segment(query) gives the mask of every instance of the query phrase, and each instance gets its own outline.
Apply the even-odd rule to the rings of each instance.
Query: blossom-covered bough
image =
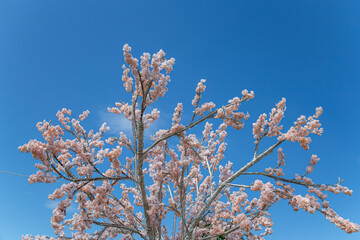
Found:
[[[319,212],[335,225],[348,233],[358,232],[360,226],[339,216],[329,205],[326,192],[352,194],[348,188],[340,185],[341,181],[332,185],[314,183],[307,175],[312,172],[319,158],[313,154],[304,174],[286,178],[284,172],[285,156],[280,145],[286,141],[298,142],[303,149],[308,150],[312,134],[322,135],[322,129],[318,119],[322,112],[321,107],[317,108],[315,114],[308,117],[300,116],[289,130],[283,131],[281,123],[286,107],[285,97],[268,114],[262,114],[253,125],[253,134],[255,139],[254,154],[241,169],[233,169],[230,161],[223,165],[224,158],[226,130],[229,126],[238,130],[242,129],[249,115],[239,111],[240,105],[255,97],[252,91],[243,90],[241,98],[236,97],[230,100],[227,105],[218,107],[212,102],[200,103],[201,97],[206,88],[204,79],[199,82],[192,104],[195,108],[190,123],[182,122],[183,104],[178,103],[173,115],[171,126],[166,130],[158,130],[148,145],[144,143],[144,131],[159,118],[160,112],[152,106],[159,98],[164,97],[175,60],[166,60],[162,50],[150,57],[149,53],[144,53],[139,64],[138,60],[131,55],[131,48],[126,44],[123,49],[127,66],[123,66],[123,79],[125,90],[131,94],[131,103],[116,103],[116,107],[107,109],[112,113],[121,114],[132,124],[132,137],[130,138],[123,133],[116,137],[105,137],[109,129],[104,122],[98,132],[85,130],[80,123],[88,117],[89,111],[85,111],[77,118],[73,117],[70,110],[64,108],[56,114],[60,123],[56,125],[46,121],[38,123],[37,127],[44,139],[44,143],[33,139],[18,149],[23,152],[31,153],[33,157],[41,162],[35,164],[38,171],[28,179],[30,183],[41,182],[49,183],[64,182],[62,186],[49,195],[49,199],[59,201],[58,207],[54,210],[51,223],[57,237],[25,235],[22,239],[75,239],[79,240],[102,239],[147,239],[151,240],[182,239],[263,239],[272,232],[273,223],[267,210],[278,201],[283,199],[289,202],[295,211],[302,209],[310,213]],[[251,167],[275,151],[277,151],[277,163],[261,172],[250,172]],[[247,185],[239,183],[238,177],[247,175],[257,176],[264,181],[258,179]],[[259,145],[265,137],[271,137],[275,143],[259,152]],[[294,191],[296,186],[304,187],[308,193],[304,196]],[[67,210],[72,204],[79,208],[71,217]],[[194,134],[194,127],[204,128],[201,136]]]

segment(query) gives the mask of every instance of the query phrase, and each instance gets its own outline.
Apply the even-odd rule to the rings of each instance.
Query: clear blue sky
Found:
[[[344,184],[355,191],[353,196],[339,195],[331,196],[332,205],[339,214],[360,224],[360,183],[359,179],[360,159],[358,152],[360,137],[358,126],[360,97],[360,1],[304,1],[254,1],[250,0],[224,1],[138,1],[109,1],[0,0],[0,150],[0,170],[29,175],[35,171],[32,156],[19,153],[17,147],[34,138],[41,139],[34,125],[39,121],[54,119],[58,109],[68,107],[78,114],[87,109],[91,111],[88,121],[89,127],[98,127],[107,116],[105,109],[116,101],[129,99],[122,89],[121,77],[123,61],[121,47],[126,43],[133,47],[134,55],[138,56],[145,51],[152,53],[161,48],[176,61],[167,97],[158,103],[164,127],[177,102],[184,102],[186,113],[191,114],[190,102],[197,82],[202,78],[207,78],[207,90],[205,98],[221,105],[234,96],[239,96],[243,88],[255,91],[255,99],[243,107],[252,114],[243,131],[230,133],[226,157],[235,162],[234,168],[240,167],[252,152],[253,144],[251,125],[260,113],[269,111],[273,105],[283,97],[287,97],[287,108],[285,126],[289,127],[300,114],[310,115],[318,105],[325,109],[321,119],[325,131],[323,136],[314,138],[309,151],[304,151],[296,144],[288,144],[283,147],[287,155],[287,173],[303,172],[313,152],[321,158],[312,175],[318,182],[335,183],[340,175],[345,180]],[[23,234],[53,234],[49,221],[51,216],[51,204],[46,196],[53,191],[53,186],[44,184],[29,185],[26,178],[0,173],[0,240],[17,240]],[[335,227],[321,215],[292,211],[285,201],[272,210],[274,235],[268,238],[279,240],[327,239],[332,240],[346,239],[353,240],[360,238],[360,234],[349,235]],[[112,117],[113,128],[117,130]],[[271,157],[266,162],[271,165]]]

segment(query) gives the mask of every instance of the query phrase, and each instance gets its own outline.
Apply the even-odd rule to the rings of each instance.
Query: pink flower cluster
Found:
[[[321,205],[320,205],[315,197],[311,195],[307,194],[304,198],[300,195],[298,195],[294,196],[290,202],[295,211],[296,210],[299,208],[303,209],[308,212],[312,214],[317,210],[319,209]]]
[[[333,210],[329,208],[324,208],[326,209],[322,209],[322,211],[328,220],[333,223],[338,227],[348,233],[358,232],[360,228],[360,226],[357,224],[350,222],[349,219],[345,219],[341,217]]]
[[[299,118],[297,120],[294,124],[294,126],[289,129],[286,133],[281,134],[278,138],[279,141],[283,141],[286,140],[294,142],[299,142],[301,147],[302,147],[306,150],[310,149],[309,148],[309,144],[311,143],[311,138],[307,136],[311,133],[319,135],[323,134],[323,130],[320,123],[317,119],[322,113],[322,108],[320,107],[316,109],[316,113],[312,116],[308,117],[308,119],[304,116],[303,115]]]
[[[265,113],[260,115],[257,121],[253,125],[253,134],[255,139],[256,139],[255,143],[258,144],[263,136],[268,136],[266,137],[278,136],[278,141],[286,141],[284,140],[295,142],[295,141],[300,143],[300,146],[307,150],[309,149],[309,144],[311,143],[311,139],[309,136],[310,133],[321,135],[323,130],[320,123],[317,119],[322,113],[322,108],[320,107],[316,109],[316,113],[314,115],[307,118],[302,115],[286,133],[281,132],[283,126],[279,125],[284,115],[286,108],[286,100],[284,97],[271,111],[270,116],[268,121]]]
[[[129,65],[129,69],[123,66],[124,71],[123,76],[124,87],[127,92],[130,92],[133,88],[134,92],[134,97],[143,96],[145,93],[145,91],[149,91],[151,98],[146,98],[146,105],[156,101],[159,97],[163,97],[167,91],[166,87],[170,79],[169,74],[172,70],[175,63],[175,59],[173,58],[166,60],[165,57],[166,53],[162,50],[155,54],[151,58],[149,53],[144,53],[141,59],[140,65],[141,69],[140,70],[138,65],[139,61],[131,55],[131,47],[126,44],[123,49],[125,62]],[[136,83],[133,83],[133,78],[129,77],[130,70],[134,78]],[[161,73],[165,69],[166,74]]]
[[[239,108],[242,101],[237,97],[233,98],[233,99],[229,100],[229,105],[219,109],[218,110],[216,115],[215,118],[218,118],[223,119],[224,123],[238,130],[242,129],[244,127],[244,123],[243,120],[247,120],[250,116],[248,112],[246,115],[242,112],[236,112]],[[248,97],[244,99],[249,99]]]
[[[201,97],[201,93],[205,92],[206,86],[204,83],[207,81],[205,79],[201,79],[201,80],[198,84],[196,90],[196,94],[193,100],[192,99],[192,104],[193,106],[197,106],[199,102]]]
[[[255,92],[251,91],[249,93],[247,89],[243,89],[245,90],[242,90],[243,99],[246,99],[247,102],[249,99],[253,99],[254,97],[254,93]]]
[[[173,125],[178,124],[180,123],[181,119],[181,115],[183,110],[183,106],[182,103],[178,103],[177,106],[174,111],[172,120],[173,124],[172,122]]]
[[[256,139],[255,143],[259,143],[262,137],[266,135],[268,137],[277,136],[281,134],[280,130],[281,131],[283,127],[282,125],[279,125],[281,121],[284,116],[284,113],[286,109],[286,100],[287,99],[283,98],[282,99],[277,105],[276,103],[276,108],[272,108],[272,109],[269,115],[269,120],[265,119],[268,117],[265,113],[260,115],[257,121],[253,125],[253,134],[255,139]]]
[[[310,166],[307,167],[306,170],[308,173],[312,173],[313,171],[313,169],[317,162],[320,160],[317,156],[318,155],[314,155],[314,153],[311,157]]]
[[[217,106],[212,102],[208,102],[203,104],[202,103],[201,107],[196,108],[195,112],[198,116],[202,116],[205,111],[210,111]]]

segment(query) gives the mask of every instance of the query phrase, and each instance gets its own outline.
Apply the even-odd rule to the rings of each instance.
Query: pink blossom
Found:
[[[260,138],[262,133],[263,133],[264,129],[264,128],[267,123],[266,119],[267,115],[264,113],[265,114],[261,114],[256,122],[257,123],[253,123],[253,134],[255,139],[256,139],[255,143],[257,143]]]
[[[196,90],[196,94],[193,100],[192,99],[192,104],[193,106],[197,106],[198,103],[200,99],[201,93],[205,92],[206,86],[204,83],[207,81],[205,79],[201,79],[201,80],[198,84]]]
[[[183,106],[182,103],[178,103],[177,106],[174,111],[172,121],[173,121],[173,125],[175,124],[179,124],[181,120],[181,115],[183,110]]]
[[[254,97],[254,92],[252,91],[251,90],[249,94],[248,90],[245,89],[243,90],[242,91],[243,98],[246,98],[247,102],[249,99],[253,99]]]
[[[200,116],[202,116],[205,111],[211,111],[215,106],[216,105],[212,102],[208,102],[208,103],[201,104],[203,105],[199,108],[196,108],[195,113]]]

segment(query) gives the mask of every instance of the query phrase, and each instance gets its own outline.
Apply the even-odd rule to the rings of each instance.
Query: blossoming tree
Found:
[[[312,214],[318,212],[335,225],[348,233],[359,232],[360,226],[341,217],[330,207],[326,192],[352,194],[348,188],[340,185],[341,181],[332,185],[315,183],[308,176],[320,158],[313,154],[304,173],[286,177],[284,171],[285,155],[280,145],[286,141],[297,142],[304,150],[308,150],[312,134],[321,135],[323,130],[318,119],[322,112],[322,107],[317,108],[313,116],[300,116],[289,130],[284,130],[280,124],[286,109],[286,101],[284,97],[268,114],[263,113],[253,125],[254,146],[253,155],[241,168],[234,169],[231,162],[224,163],[226,129],[230,127],[240,130],[250,115],[240,111],[240,105],[254,98],[253,91],[242,90],[242,98],[235,97],[222,106],[217,106],[212,102],[200,103],[201,97],[205,90],[205,80],[201,80],[197,86],[195,96],[192,102],[194,109],[191,121],[186,123],[182,122],[183,106],[179,102],[175,108],[170,129],[159,130],[152,136],[150,144],[144,144],[144,131],[159,118],[160,111],[153,107],[158,99],[165,96],[175,60],[166,60],[162,50],[150,57],[150,53],[144,53],[140,62],[131,55],[131,48],[126,44],[123,49],[127,66],[123,66],[123,79],[125,90],[131,94],[131,103],[115,103],[116,107],[107,109],[114,114],[122,114],[132,124],[132,137],[120,132],[119,136],[104,138],[109,128],[104,123],[97,132],[92,130],[86,131],[81,124],[88,116],[89,111],[85,111],[77,118],[73,117],[70,110],[64,108],[56,114],[60,125],[44,121],[36,124],[45,141],[32,140],[18,149],[23,152],[31,153],[34,158],[41,161],[34,166],[39,170],[29,178],[30,185],[36,182],[46,183],[65,182],[62,186],[49,195],[49,199],[60,201],[51,218],[51,223],[57,237],[25,235],[22,239],[74,239],[81,240],[118,238],[125,239],[253,239],[263,239],[272,232],[273,224],[268,209],[281,199],[288,201],[295,211],[301,209]],[[259,172],[250,171],[252,166],[277,151],[277,163]],[[242,175],[258,176],[261,180],[256,180],[248,185],[240,184],[235,180]],[[266,147],[264,151],[259,151],[259,145],[267,138],[273,138],[274,144]],[[67,216],[67,208],[72,204],[78,206],[78,211],[71,216]],[[308,192],[305,196],[296,192],[295,187],[304,188]],[[202,132],[201,136],[194,134],[193,128],[201,128]]]

